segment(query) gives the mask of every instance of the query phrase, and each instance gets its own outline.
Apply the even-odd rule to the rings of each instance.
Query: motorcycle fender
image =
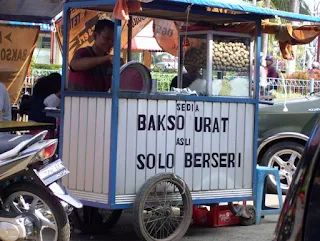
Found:
[[[83,206],[83,204],[66,188],[62,186],[55,182],[51,184],[50,183],[49,187],[53,194],[61,200],[67,203],[76,208],[81,209]]]

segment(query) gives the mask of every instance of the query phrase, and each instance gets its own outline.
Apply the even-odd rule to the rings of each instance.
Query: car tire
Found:
[[[291,141],[286,141],[284,142],[280,142],[273,145],[264,153],[262,159],[260,163],[263,166],[271,167],[275,167],[279,169],[280,173],[281,184],[282,192],[285,196],[287,194],[289,187],[288,183],[292,180],[293,175],[304,150],[304,146],[299,143]],[[277,193],[277,189],[274,177],[270,176],[267,179],[267,188],[268,192],[273,194]],[[295,154],[297,157],[293,161],[289,161],[294,158]],[[284,161],[282,166],[280,165],[281,161],[278,160]]]

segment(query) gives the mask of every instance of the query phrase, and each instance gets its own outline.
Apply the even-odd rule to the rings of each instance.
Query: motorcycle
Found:
[[[70,226],[68,216],[74,208],[78,209],[82,208],[82,203],[75,198],[67,189],[60,184],[61,178],[69,174],[69,172],[60,159],[55,159],[55,154],[57,147],[57,139],[44,140],[48,131],[44,131],[34,136],[27,135],[1,134],[0,139],[0,240],[5,241],[27,240],[46,241],[66,241],[70,240]]]

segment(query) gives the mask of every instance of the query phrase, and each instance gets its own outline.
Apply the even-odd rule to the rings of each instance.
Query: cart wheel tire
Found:
[[[134,226],[136,232],[140,239],[146,241],[176,241],[181,240],[187,231],[192,221],[192,199],[190,191],[186,184],[182,179],[171,173],[162,173],[156,175],[145,182],[138,192],[135,200],[133,212]],[[154,207],[149,206],[149,211],[147,214],[151,212],[157,215],[156,220],[151,220],[151,217],[146,223],[144,218],[146,208],[144,207],[148,199],[149,201],[153,191],[156,187],[159,191],[159,186],[162,182],[173,186],[173,190],[178,190],[175,193],[175,200],[172,199],[163,192],[156,192],[157,198],[163,194],[163,198],[161,202],[159,202],[159,206],[155,205],[157,209],[150,210]],[[172,207],[177,208],[182,201],[183,209],[180,209],[179,214],[174,218],[175,211]],[[166,223],[172,224],[169,228],[164,228]],[[176,202],[178,193],[180,195],[178,205]],[[178,223],[177,227],[173,226]],[[181,217],[181,221],[179,224],[179,221]],[[166,230],[168,234],[165,234]]]
[[[247,213],[250,217],[251,218],[248,218],[240,217],[240,224],[244,226],[250,226],[255,224],[256,222],[256,210],[254,206],[248,205],[244,207]]]
[[[116,224],[120,218],[123,210],[107,210],[88,206],[84,206],[82,209],[78,209],[73,211],[74,212],[71,216],[71,223],[74,218],[78,220],[74,220],[75,225],[75,229],[78,229],[76,233],[80,233],[90,235],[100,235],[108,233]],[[108,215],[103,217],[102,215]]]

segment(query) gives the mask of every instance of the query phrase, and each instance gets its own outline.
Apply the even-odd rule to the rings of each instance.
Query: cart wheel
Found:
[[[240,221],[241,225],[247,226],[251,226],[251,225],[255,224],[256,220],[256,210],[254,206],[248,205],[244,207],[247,213],[250,217],[251,218],[248,218],[240,217]]]
[[[190,191],[184,181],[180,178],[170,173],[161,173],[153,177],[146,181],[137,194],[134,205],[133,214],[135,230],[141,240],[148,241],[160,240],[171,241],[176,241],[181,240],[189,228],[192,218],[192,200]]]
[[[81,232],[79,233],[95,235],[101,234],[105,234],[116,225],[122,214],[122,210],[109,210],[93,207],[85,206],[81,209],[75,209],[71,217],[71,221],[74,225],[76,230],[77,229]]]

